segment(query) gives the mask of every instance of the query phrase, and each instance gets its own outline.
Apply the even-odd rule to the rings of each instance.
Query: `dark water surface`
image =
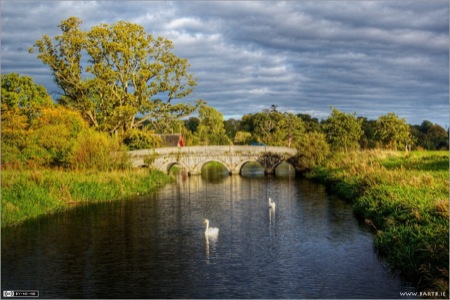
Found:
[[[300,179],[268,177],[248,178],[236,176],[206,180],[199,175],[183,179],[152,194],[132,200],[79,207],[68,213],[42,218],[2,231],[2,290],[27,289],[39,290],[42,298],[296,298],[402,298],[399,293],[415,290],[390,273],[373,251],[373,236],[357,224],[349,205],[327,194],[323,186]],[[208,217],[211,226],[220,228],[217,239],[205,238],[202,220]],[[276,211],[268,209],[267,196],[276,202]]]

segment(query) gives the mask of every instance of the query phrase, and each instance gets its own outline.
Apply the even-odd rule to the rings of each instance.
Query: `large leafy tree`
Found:
[[[44,87],[35,83],[31,77],[19,75],[15,73],[1,74],[1,157],[3,165],[8,164],[19,164],[27,159],[27,154],[25,150],[31,144],[33,139],[29,128],[31,123],[38,115],[42,114],[42,109],[54,107],[54,103]]]
[[[427,143],[429,148],[439,150],[444,150],[449,148],[449,138],[448,133],[444,128],[437,124],[434,124],[428,129],[427,134]]]
[[[263,112],[259,112],[253,115],[252,119],[253,129],[253,134],[257,140],[266,144],[272,145],[276,145],[279,139],[281,138],[279,134],[278,125],[282,117],[282,114],[275,110],[264,109]]]
[[[294,146],[304,132],[305,128],[303,121],[298,117],[290,113],[283,113],[278,111],[276,106],[272,105],[271,109],[265,109],[261,112],[251,115],[245,115],[243,118],[243,128],[252,133],[253,131],[254,139],[269,145],[278,146],[285,146],[289,147]]]
[[[231,143],[231,142],[226,133],[224,125],[224,121],[222,113],[221,113],[212,107],[206,105],[202,105],[199,110],[199,124],[197,128],[197,135],[199,139],[203,144],[208,145],[227,145]]]
[[[186,116],[195,110],[196,106],[186,103],[174,103],[174,100],[183,98],[191,93],[196,85],[196,81],[189,69],[187,60],[176,56],[172,51],[174,46],[171,41],[162,37],[155,37],[145,33],[144,28],[136,24],[122,21],[111,25],[101,24],[85,32],[80,28],[82,21],[74,16],[60,23],[61,34],[53,38],[45,35],[30,49],[30,53],[37,49],[39,59],[50,67],[56,83],[63,91],[59,101],[63,105],[79,110],[91,126],[110,132],[126,131],[148,121],[171,120]]]
[[[282,140],[280,140],[280,144],[284,146],[291,147],[298,143],[301,139],[305,131],[305,127],[304,123],[302,119],[291,113],[284,113],[279,126],[281,132],[282,132],[281,136]]]
[[[365,117],[358,117],[358,119],[362,122],[361,124],[363,132],[363,134],[360,139],[359,143],[360,143],[361,148],[366,149],[373,149],[377,147],[377,143],[378,141],[376,137],[376,120],[369,120]]]
[[[332,111],[328,119],[324,122],[323,127],[327,140],[333,149],[338,150],[343,150],[346,152],[349,150],[359,148],[359,144],[358,142],[363,133],[361,126],[363,120],[358,120],[355,113],[351,114],[347,114],[338,110],[338,109],[331,107]]]
[[[434,150],[449,149],[449,139],[448,132],[444,128],[437,124],[434,124],[428,120],[424,120],[421,125],[415,125],[411,126],[411,133],[416,143],[416,146],[429,150]]]
[[[384,145],[390,149],[397,150],[398,147],[404,147],[412,144],[412,138],[409,126],[404,118],[400,119],[395,113],[391,112],[386,115],[379,117],[376,122],[376,134],[379,139]]]
[[[297,118],[298,116],[303,121],[305,128],[307,132],[322,132],[322,129],[319,122],[318,118],[314,118],[312,117],[308,114],[297,114]]]
[[[38,107],[44,106],[47,107],[53,106],[54,103],[43,86],[35,83],[31,77],[26,76],[22,76],[16,73],[1,74],[1,103],[8,109],[18,108],[24,111],[31,109],[32,110]]]

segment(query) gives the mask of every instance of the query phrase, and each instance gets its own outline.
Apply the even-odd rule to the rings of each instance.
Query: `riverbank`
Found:
[[[147,169],[136,169],[106,172],[88,171],[68,171],[44,169],[45,170],[2,170],[1,195],[1,206],[2,210],[1,225],[3,227],[19,224],[28,219],[36,218],[38,216],[60,212],[67,210],[74,206],[82,204],[120,200],[149,192],[166,184],[173,182],[173,178],[161,172]]]
[[[353,204],[355,215],[373,229],[375,233],[374,245],[377,250],[395,269],[400,271],[406,278],[416,283],[420,291],[445,292],[448,298],[449,228],[449,159],[447,151],[413,152],[408,153],[376,150],[356,152],[345,154],[336,154],[324,164],[307,174],[308,178],[322,182],[332,191]]]

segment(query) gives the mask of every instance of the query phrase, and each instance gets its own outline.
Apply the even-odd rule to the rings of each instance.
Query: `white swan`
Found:
[[[214,236],[218,235],[219,229],[214,227],[209,228],[209,220],[207,219],[205,219],[203,223],[204,224],[206,224],[205,235],[210,236]]]
[[[274,203],[270,197],[269,196],[268,203],[269,208],[275,209],[276,206],[275,201]]]

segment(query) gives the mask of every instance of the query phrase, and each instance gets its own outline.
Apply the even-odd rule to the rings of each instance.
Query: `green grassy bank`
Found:
[[[173,178],[158,171],[151,171],[147,169],[137,169],[121,171],[101,172],[93,172],[63,171],[47,169],[43,170],[2,170],[1,179],[1,204],[2,212],[1,217],[2,227],[18,224],[25,220],[37,217],[41,215],[50,214],[66,210],[78,204],[110,201],[122,199],[149,192],[168,183],[173,182]]]
[[[448,298],[449,234],[449,159],[448,152],[393,152],[376,150],[343,154],[336,154],[323,165],[310,172],[307,177],[317,180],[326,184],[328,188],[353,204],[355,215],[373,229],[375,233],[374,243],[377,250],[391,265],[409,279],[417,284],[419,291],[445,291]]]

